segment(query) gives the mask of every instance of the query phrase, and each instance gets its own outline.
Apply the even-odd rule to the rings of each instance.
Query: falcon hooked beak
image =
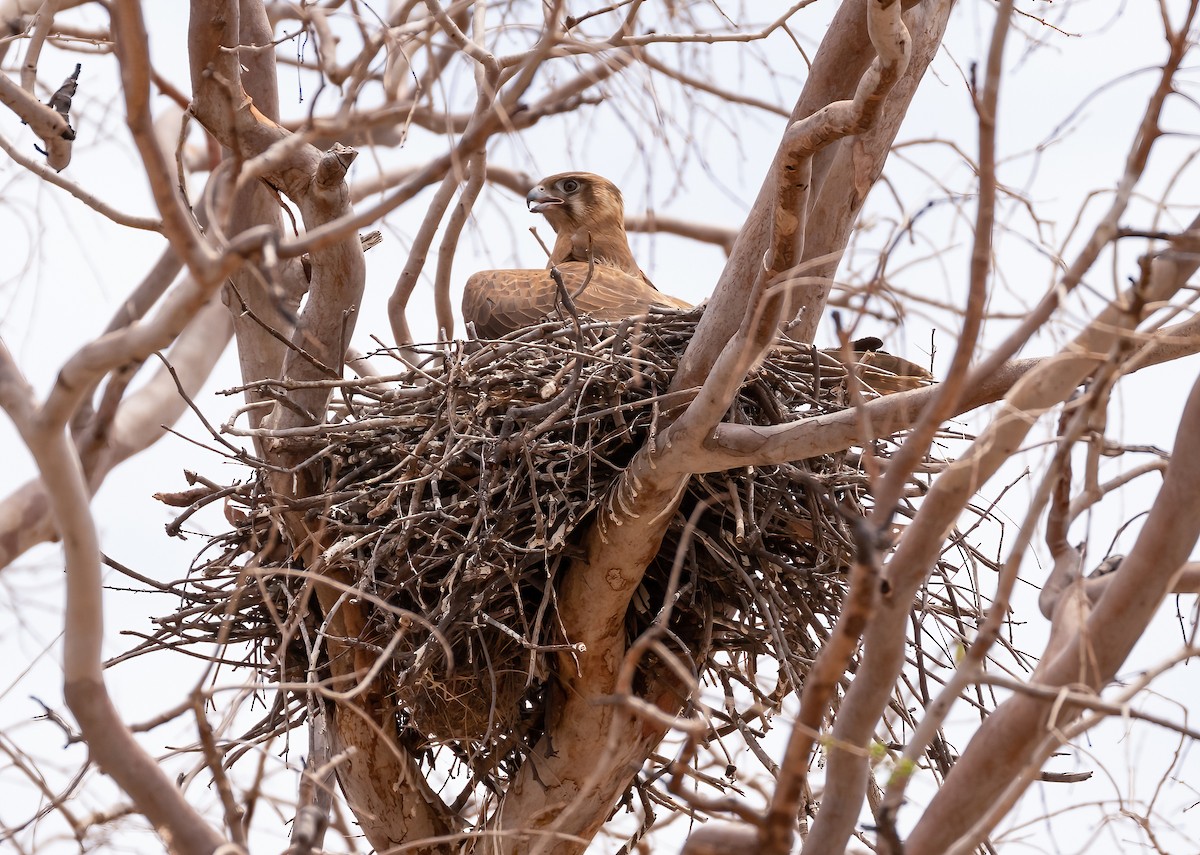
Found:
[[[533,213],[544,213],[550,208],[554,206],[560,206],[566,203],[564,199],[547,191],[544,185],[538,185],[529,191],[526,197],[526,200],[529,211]]]

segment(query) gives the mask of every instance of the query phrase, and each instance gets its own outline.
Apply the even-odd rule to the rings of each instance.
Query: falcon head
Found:
[[[621,193],[613,183],[598,175],[582,172],[570,172],[548,176],[528,192],[526,199],[530,212],[543,214],[557,233],[573,232],[583,228],[594,230],[609,228],[624,231],[623,199]]]
[[[556,241],[550,259],[550,266],[572,261],[589,262],[611,266],[649,282],[634,260],[625,231],[622,195],[614,184],[601,176],[584,172],[570,172],[553,175],[544,179],[527,194],[526,199],[530,211],[544,215],[556,232]]]

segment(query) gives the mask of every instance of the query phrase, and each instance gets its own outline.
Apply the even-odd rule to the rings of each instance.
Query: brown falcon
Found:
[[[471,276],[466,283],[462,305],[464,322],[474,324],[477,336],[492,339],[540,321],[554,310],[557,298],[556,287],[548,268],[557,267],[578,311],[600,320],[614,321],[645,313],[650,306],[690,308],[690,304],[658,291],[634,261],[625,230],[623,202],[620,191],[608,180],[590,173],[574,172],[555,174],[542,180],[525,197],[530,211],[545,216],[557,235],[546,270],[519,269],[482,271]],[[589,281],[589,259],[593,266]]]

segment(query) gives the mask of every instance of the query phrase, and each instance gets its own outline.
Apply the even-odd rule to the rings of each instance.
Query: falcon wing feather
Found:
[[[466,283],[463,300],[463,322],[474,324],[477,335],[481,338],[498,338],[517,329],[537,323],[554,309],[554,284],[547,271],[515,269],[481,271],[471,276]]]
[[[474,324],[478,337],[497,338],[517,329],[537,323],[554,311],[557,299],[555,284],[548,270],[513,269],[482,271],[471,276],[466,283],[463,300],[463,321]],[[588,281],[588,264],[580,262],[568,262],[558,266],[566,288],[573,296],[577,311],[600,320],[614,321],[645,313],[650,306],[690,308],[688,303],[658,291],[641,280],[615,268],[595,264]]]

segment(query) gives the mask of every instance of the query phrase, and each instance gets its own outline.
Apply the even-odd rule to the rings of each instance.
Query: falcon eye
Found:
[[[561,184],[563,190],[568,193],[572,193],[578,190],[580,186],[579,181],[572,179],[568,179]]]

